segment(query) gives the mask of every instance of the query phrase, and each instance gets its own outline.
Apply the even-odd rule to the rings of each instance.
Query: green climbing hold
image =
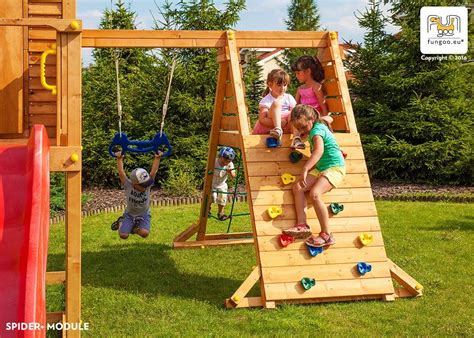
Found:
[[[303,154],[297,151],[292,151],[289,156],[289,158],[292,163],[296,163],[298,162],[303,158]]]
[[[301,279],[301,283],[302,287],[306,290],[308,290],[315,286],[316,284],[316,280],[313,278],[305,277]]]
[[[344,206],[342,204],[336,203],[331,203],[330,205],[330,209],[333,214],[336,215],[344,210]]]

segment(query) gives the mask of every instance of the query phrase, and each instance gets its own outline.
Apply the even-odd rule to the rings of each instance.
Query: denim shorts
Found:
[[[120,233],[130,234],[131,233],[134,226],[136,225],[141,228],[143,228],[149,231],[150,231],[151,219],[151,215],[148,213],[142,216],[132,216],[126,212],[123,215],[123,220],[119,230]]]

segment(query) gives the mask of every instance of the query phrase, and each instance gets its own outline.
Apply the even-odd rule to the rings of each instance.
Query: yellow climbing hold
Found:
[[[228,35],[228,39],[230,40],[234,40],[235,38],[235,32],[233,31],[227,31]]]
[[[281,207],[274,206],[267,208],[268,215],[273,219],[280,215],[282,215],[283,211]]]
[[[337,32],[333,32],[335,31],[331,32],[330,33],[330,37],[332,40],[336,40],[338,35],[337,36]]]
[[[368,233],[361,233],[363,234],[359,235],[359,239],[360,241],[364,246],[370,244],[373,240],[373,235]]]
[[[71,29],[76,30],[79,28],[79,22],[74,20],[75,21],[72,21],[70,25]]]
[[[288,173],[285,173],[281,175],[281,179],[283,183],[283,184],[287,185],[296,181],[296,177]]]
[[[77,153],[73,153],[70,157],[71,161],[74,163],[78,161],[79,159],[79,157]]]
[[[419,283],[417,283],[415,287],[416,290],[423,290],[423,286]]]

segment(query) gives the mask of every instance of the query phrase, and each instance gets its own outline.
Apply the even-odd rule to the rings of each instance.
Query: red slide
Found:
[[[46,332],[45,285],[49,224],[49,141],[44,126],[34,125],[27,145],[0,145],[0,337],[44,337]]]

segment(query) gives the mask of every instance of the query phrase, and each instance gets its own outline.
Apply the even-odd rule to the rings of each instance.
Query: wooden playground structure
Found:
[[[241,149],[253,232],[248,233],[207,234],[208,197],[211,191],[212,174],[206,175],[199,221],[189,227],[176,237],[173,247],[180,248],[254,243],[256,251],[256,266],[239,288],[226,302],[228,308],[255,306],[271,308],[280,303],[307,303],[367,299],[393,300],[397,297],[422,295],[422,286],[387,258],[360,140],[353,114],[336,32],[204,31],[83,30],[81,21],[76,19],[76,0],[3,0],[0,4],[0,44],[4,46],[0,54],[2,69],[0,76],[0,143],[25,144],[33,124],[45,124],[50,140],[50,171],[66,173],[66,242],[65,271],[46,273],[46,284],[65,283],[65,312],[48,313],[47,320],[80,323],[81,309],[81,48],[217,48],[219,69],[206,173],[212,172],[218,146],[225,145]],[[298,175],[302,164],[309,155],[309,150],[302,151],[304,159],[296,164],[289,161],[291,137],[284,134],[282,148],[266,149],[264,135],[251,135],[240,66],[239,49],[256,47],[317,48],[325,71],[324,87],[330,112],[335,113],[333,126],[338,143],[347,154],[347,176],[342,187],[329,192],[325,198],[326,203],[345,203],[344,211],[330,219],[338,241],[334,247],[312,258],[301,241],[282,248],[277,241],[281,230],[295,224],[291,187],[282,183],[280,177],[283,173]],[[356,264],[362,261],[371,263],[372,271],[362,276],[357,273]],[[316,278],[316,286],[306,291],[299,283],[303,277]],[[280,206],[284,214],[272,220],[266,210],[272,206]],[[313,208],[308,210],[309,222],[315,233],[319,225]],[[261,297],[245,297],[256,282],[260,283]],[[366,233],[374,240],[368,245],[362,245],[358,237]],[[41,66],[41,54],[48,50],[56,56],[46,57],[44,71]],[[56,95],[44,87],[56,86]],[[394,288],[392,278],[403,287]],[[79,331],[69,331],[67,335],[79,335]]]

